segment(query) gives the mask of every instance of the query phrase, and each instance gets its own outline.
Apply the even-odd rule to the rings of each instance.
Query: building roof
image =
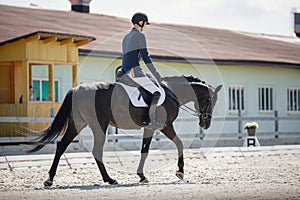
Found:
[[[41,31],[38,31],[31,33],[18,37],[8,40],[1,42],[0,41],[0,46],[17,41],[21,39],[26,39],[34,36],[38,37],[36,38],[45,42],[56,41],[60,42],[61,44],[64,43],[68,42],[69,43],[73,43],[79,46],[83,45],[95,40],[96,38],[91,36],[87,36],[71,34],[64,34],[55,32]]]
[[[278,37],[262,37],[256,34],[246,34],[241,32],[219,29],[182,25],[163,24],[153,23],[150,27],[145,30],[150,53],[155,58],[170,60],[181,60],[188,59],[194,61],[203,61],[212,59],[216,62],[227,63],[259,64],[278,65],[300,68],[300,45],[297,38],[291,37],[284,37],[285,39],[279,40]],[[84,54],[90,52],[95,55],[121,55],[121,43],[124,36],[131,28],[130,20],[106,15],[89,13],[81,13],[70,11],[61,11],[16,7],[0,5],[0,44],[12,39],[36,32],[57,32],[61,34],[88,36],[94,36],[96,40],[86,45],[80,47],[80,51]]]

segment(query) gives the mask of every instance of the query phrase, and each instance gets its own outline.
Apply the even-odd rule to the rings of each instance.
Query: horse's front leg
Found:
[[[183,180],[184,178],[184,166],[183,149],[183,144],[182,142],[176,134],[176,133],[172,124],[166,127],[162,130],[161,130],[169,139],[173,141],[177,148],[178,152],[178,165],[179,169],[180,170],[176,171],[176,175],[179,179]]]
[[[118,184],[118,182],[110,177],[107,172],[103,162],[103,150],[106,136],[105,135],[105,131],[101,132],[98,131],[94,128],[92,128],[92,129],[94,136],[94,145],[93,150],[92,152],[95,160],[102,176],[104,182],[108,182],[110,184]],[[104,130],[106,130],[105,128]]]
[[[141,157],[139,165],[137,170],[137,174],[140,178],[140,182],[143,183],[148,182],[148,180],[144,175],[143,169],[144,167],[145,161],[148,156],[148,154],[150,146],[154,132],[154,130],[152,129],[148,129],[144,128],[143,140],[142,144],[141,153]]]

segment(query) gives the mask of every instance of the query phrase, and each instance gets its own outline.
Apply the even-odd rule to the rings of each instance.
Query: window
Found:
[[[49,93],[48,80],[40,79],[34,79],[33,82],[33,87],[36,97],[36,101],[49,101]],[[58,94],[58,88],[59,82],[60,81],[56,80],[54,82],[54,98],[55,102],[58,102],[59,97]]]
[[[239,85],[235,85],[233,86],[229,86],[229,111],[237,111],[239,110],[244,111],[245,109],[245,90],[244,86]]]
[[[273,111],[273,88],[271,87],[259,87],[259,111]]]
[[[300,110],[300,89],[298,88],[288,88],[287,91],[287,110],[291,112],[299,112]]]

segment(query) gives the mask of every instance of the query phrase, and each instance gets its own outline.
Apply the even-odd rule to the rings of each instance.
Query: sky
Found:
[[[300,0],[151,0],[147,1],[137,0],[92,0],[90,4],[90,12],[94,13],[111,15],[130,19],[134,13],[140,11],[147,14],[150,22],[163,23],[182,24],[233,30],[256,33],[293,36],[293,11],[297,9],[300,13]],[[67,0],[0,0],[0,4],[47,9],[64,10],[71,10],[71,3]]]

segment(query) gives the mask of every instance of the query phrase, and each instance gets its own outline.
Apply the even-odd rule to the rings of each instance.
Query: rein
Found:
[[[210,116],[212,116],[211,114],[207,112],[208,109],[211,103],[211,98],[209,98],[206,106],[205,113],[201,113],[198,111],[185,105],[181,106],[180,108],[185,111],[194,116],[201,117],[199,116],[203,115],[203,118],[206,119]]]
[[[198,116],[197,117],[201,116],[201,113],[196,110],[189,107],[185,105],[181,106],[180,108],[185,111],[194,116]]]

